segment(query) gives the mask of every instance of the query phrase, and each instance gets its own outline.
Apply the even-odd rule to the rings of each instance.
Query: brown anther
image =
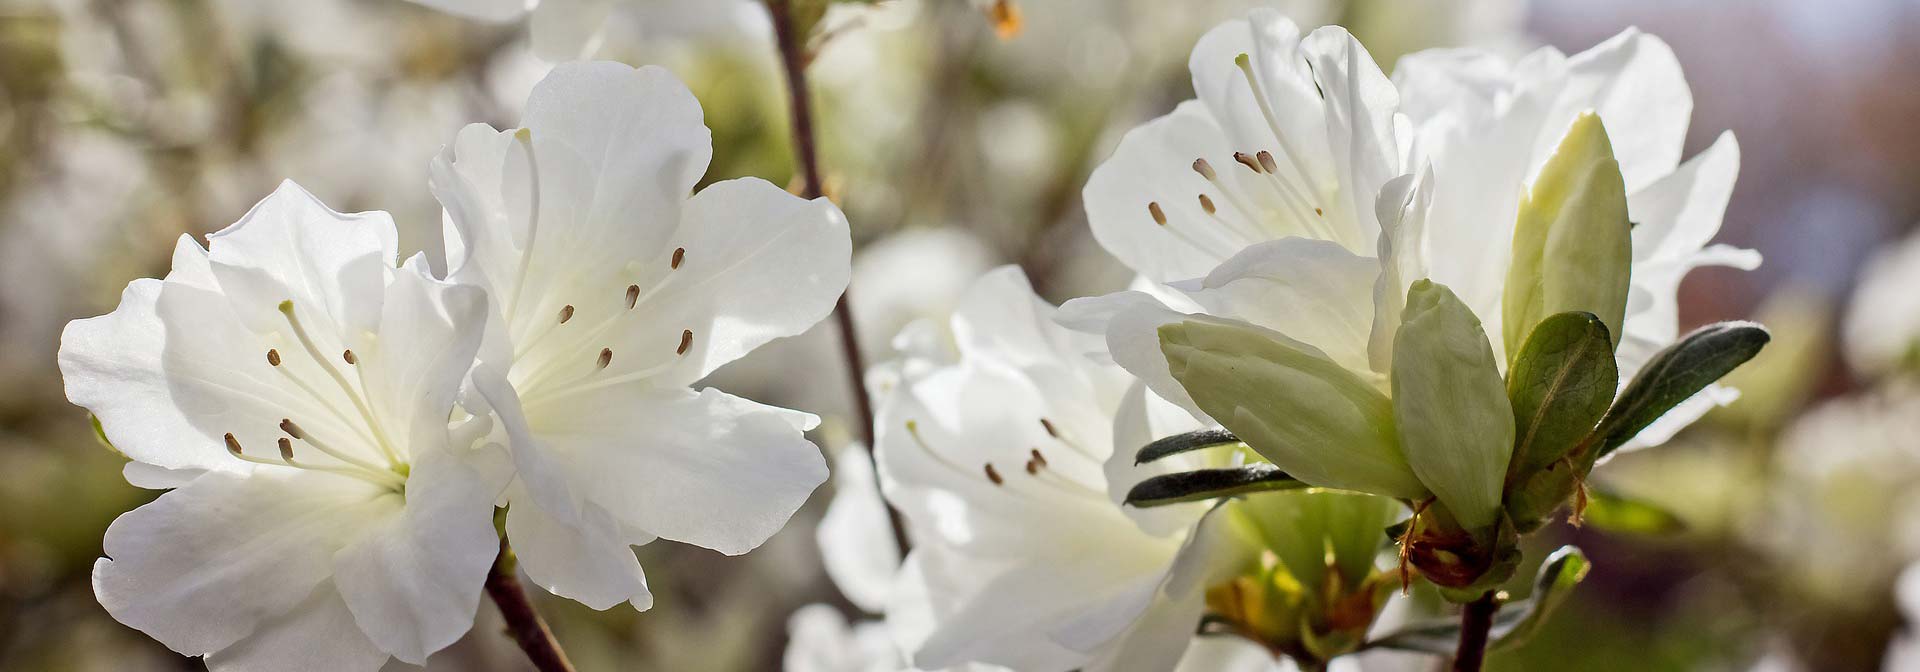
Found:
[[[1025,471],[1030,475],[1037,475],[1040,466],[1033,460],[1029,459],[1025,464]]]
[[[1217,179],[1217,174],[1208,162],[1203,158],[1199,158],[1194,161],[1192,165],[1193,169],[1207,180],[1211,181]]]
[[[1235,152],[1234,157],[1235,161],[1245,166],[1256,173],[1263,172],[1260,164],[1253,156],[1243,152]]]
[[[267,353],[267,360],[270,365],[276,367],[280,366],[282,361],[277,349],[272,349],[270,348]]]
[[[673,254],[670,263],[670,270],[679,268],[683,263],[686,251],[684,247],[678,247]]]
[[[1209,196],[1205,194],[1201,194],[1197,197],[1202,208],[1207,214],[1211,215],[1216,213],[1216,206]]]
[[[278,427],[289,436],[296,439],[305,439],[306,436],[301,428],[290,419],[283,418]]]
[[[1000,485],[1004,482],[1002,477],[996,469],[991,463],[986,463],[984,467],[984,473],[991,482],[996,485]]]
[[[558,314],[558,320],[559,324],[565,324],[572,318],[575,312],[575,307],[569,303],[561,308]]]
[[[282,437],[277,440],[277,445],[281,456],[284,461],[291,463],[293,459],[293,450],[290,438]]]
[[[1030,452],[1032,462],[1037,463],[1038,466],[1043,467],[1047,466],[1048,462],[1041,452],[1036,448],[1032,448]]]
[[[626,301],[626,307],[630,310],[634,308],[640,295],[640,288],[636,285],[629,285],[626,291],[625,297]]]
[[[352,350],[348,349],[343,351],[342,356],[343,360],[350,365],[357,365],[357,357]]]
[[[692,343],[693,335],[692,330],[683,330],[679,345],[676,350],[676,355],[684,355],[690,348]]]
[[[226,448],[230,454],[237,456],[242,455],[242,449],[240,444],[232,433],[227,433],[223,435]]]
[[[1150,202],[1148,206],[1149,213],[1157,224],[1163,226],[1167,225],[1168,219],[1160,205],[1156,202]]]
[[[1277,173],[1277,165],[1272,154],[1269,151],[1263,150],[1257,153],[1256,158],[1259,163],[1266,173]]]
[[[613,354],[610,348],[603,348],[598,356],[596,364],[596,369],[604,369],[610,364]]]
[[[1058,439],[1059,435],[1054,425],[1047,418],[1041,418],[1040,423],[1048,434],[1052,437]]]
[[[1320,208],[1316,207],[1314,210],[1316,215],[1320,216],[1324,216],[1324,211]]]

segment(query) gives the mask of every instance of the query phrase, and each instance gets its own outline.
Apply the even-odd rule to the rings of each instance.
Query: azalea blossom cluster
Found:
[[[645,610],[653,601],[631,547],[665,538],[739,555],[775,533],[828,473],[818,449],[802,435],[818,418],[691,385],[716,368],[773,339],[798,333],[827,315],[848,281],[850,246],[846,222],[832,203],[804,200],[755,178],[717,182],[693,194],[712,152],[698,101],[666,70],[578,62],[557,67],[532,93],[523,129],[467,126],[432,164],[432,190],[446,208],[444,221],[414,223],[435,246],[402,252],[396,222],[382,212],[340,214],[288,182],[203,246],[182,236],[166,278],[131,283],[114,313],[69,324],[58,356],[70,399],[92,411],[106,440],[130,458],[128,481],[169,491],[113,523],[94,571],[95,592],[113,617],[216,669],[377,669],[390,658],[417,664],[470,630],[491,567],[509,542],[521,568],[542,588],[601,610],[623,602]]]
[[[1137,276],[1131,290],[1049,305],[1014,265],[986,271],[943,319],[913,322],[892,343],[899,356],[863,372],[874,404],[872,461],[856,446],[837,461],[837,497],[820,532],[829,571],[853,603],[885,620],[851,626],[814,607],[794,616],[793,669],[1259,670],[1284,657],[1313,670],[1375,648],[1430,650],[1416,638],[1381,633],[1396,594],[1421,578],[1467,608],[1458,632],[1482,651],[1526,535],[1568,508],[1576,522],[1588,500],[1587,475],[1610,452],[1656,444],[1736,393],[1714,383],[1767,342],[1764,329],[1728,322],[1680,335],[1675,292],[1697,266],[1755,267],[1754,252],[1712,245],[1740,162],[1731,134],[1682,163],[1692,96],[1670,49],[1633,29],[1575,56],[1544,48],[1517,60],[1477,50],[1430,50],[1403,58],[1390,78],[1342,27],[1305,31],[1276,10],[1256,10],[1207,32],[1189,58],[1195,98],[1128,133],[1081,194],[1095,239]],[[418,665],[472,628],[481,593],[508,571],[595,609],[653,604],[633,548],[662,538],[740,555],[778,532],[829,472],[808,432],[819,418],[695,386],[720,366],[828,317],[850,280],[851,237],[840,210],[750,177],[698,186],[714,151],[698,100],[665,69],[576,61],[557,66],[531,93],[521,128],[463,127],[429,167],[441,221],[397,222],[381,212],[338,214],[289,181],[205,245],[182,236],[166,278],[134,281],[113,313],[69,324],[58,357],[70,400],[92,412],[135,485],[168,491],[112,524],[93,574],[96,596],[115,618],[216,669],[377,669],[391,658]],[[552,24],[566,1],[483,3],[493,19],[533,11],[535,42],[590,49],[613,2],[594,2],[587,23]],[[1569,548],[1547,557],[1529,605],[1499,635],[1522,640],[1585,574],[1585,557]]]

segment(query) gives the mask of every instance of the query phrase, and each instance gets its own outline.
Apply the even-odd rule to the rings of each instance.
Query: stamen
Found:
[[[561,309],[558,314],[558,324],[566,324],[573,316],[575,312],[575,307],[569,303]]]
[[[1030,476],[1038,474],[1039,466],[1034,460],[1030,459],[1025,462],[1025,470]]]
[[[342,358],[348,365],[358,365],[357,357],[350,348],[343,351]]]
[[[267,353],[267,359],[270,365],[276,367],[280,366],[282,361],[280,355],[276,349],[270,348]]]
[[[401,463],[398,453],[388,439],[381,424],[376,420],[367,404],[360,394],[330,362],[323,358],[299,319],[291,300],[284,300],[279,305],[279,309],[286,318],[297,339],[308,353],[335,382],[354,405],[366,427],[372,431],[375,442],[390,464],[396,465]],[[347,349],[342,356],[350,364],[357,364],[357,358]]]
[[[640,289],[637,284],[629,285],[626,291],[625,297],[626,301],[626,308],[630,310],[634,308],[640,295]]]
[[[596,364],[596,370],[605,369],[610,364],[613,354],[610,348],[603,348],[600,352]]]
[[[1056,428],[1050,420],[1046,418],[1040,418],[1040,422],[1043,427],[1050,437],[1057,439],[1061,437]]]
[[[1002,477],[991,463],[986,463],[984,467],[984,471],[988,479],[996,486],[1001,485],[1005,482]]]
[[[1243,152],[1234,152],[1234,159],[1254,172],[1259,173],[1263,172],[1262,166],[1253,156]]]
[[[521,297],[534,249],[538,230],[540,207],[540,187],[538,166],[532,145],[530,129],[522,128],[515,132],[514,138],[525,153],[528,164],[530,191],[528,222],[526,245],[522,252],[513,290],[506,306],[505,317],[508,324],[512,324],[514,316],[521,303]]]
[[[238,456],[242,455],[242,447],[232,433],[226,433],[224,436],[224,441],[227,451],[234,456]]]
[[[693,335],[692,330],[683,330],[682,336],[679,345],[676,350],[676,355],[685,355],[692,343]]]
[[[1216,214],[1216,206],[1207,194],[1200,194],[1198,197],[1200,205],[1205,212],[1210,215]]]
[[[1194,170],[1210,182],[1217,178],[1217,174],[1208,162],[1203,158],[1198,158],[1193,162],[1192,166]]]
[[[282,419],[279,425],[280,429],[294,439],[305,439],[306,435],[302,429],[290,419]]]
[[[670,263],[670,270],[676,270],[682,265],[686,251],[684,247],[678,247],[673,254]]]
[[[1150,214],[1156,223],[1161,226],[1165,226],[1169,223],[1167,217],[1161,207],[1157,202],[1149,202],[1148,207]]]
[[[1306,169],[1300,162],[1300,154],[1291,146],[1285,133],[1283,133],[1263,89],[1253,71],[1248,54],[1242,53],[1235,58],[1235,63],[1242,71],[1248,83],[1258,107],[1280,145],[1281,151],[1288,156],[1292,165],[1303,184],[1311,185]]]
[[[293,453],[291,441],[285,437],[280,437],[277,441],[279,452],[283,460],[291,465],[293,462]]]
[[[1270,151],[1262,150],[1256,154],[1256,158],[1263,170],[1269,173],[1277,173],[1278,168]]]
[[[1030,450],[1030,453],[1032,461],[1042,467],[1048,466],[1048,462],[1042,453],[1036,448],[1030,449]]]

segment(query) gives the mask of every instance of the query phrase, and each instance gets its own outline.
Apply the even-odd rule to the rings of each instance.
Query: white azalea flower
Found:
[[[434,165],[433,188],[447,208],[447,266],[451,279],[485,288],[499,299],[472,382],[504,421],[519,478],[508,494],[507,532],[528,575],[551,591],[602,610],[625,600],[644,610],[652,601],[630,546],[662,537],[739,555],[757,546],[780,528],[827,474],[824,459],[802,433],[819,422],[813,415],[761,405],[711,389],[689,388],[716,368],[775,338],[797,334],[827,315],[848,281],[850,242],[846,221],[830,202],[801,200],[758,178],[717,182],[689,198],[712,153],[700,106],[685,87],[664,69],[598,62],[561,65],[536,87],[529,100],[524,129],[505,131],[469,125]]]
[[[591,56],[604,44],[628,44],[661,39],[737,33],[765,33],[770,27],[764,11],[756,0],[412,0],[439,10],[487,21],[505,22],[528,16],[532,48],[542,58],[558,62]]]
[[[1847,310],[1843,326],[1844,354],[1854,370],[1863,374],[1879,375],[1920,366],[1920,293],[1914,292],[1913,287],[1920,282],[1920,235],[1915,235],[1875,254],[1862,271]]]
[[[96,414],[113,445],[136,461],[127,474],[136,484],[173,490],[114,521],[94,570],[95,593],[111,615],[185,655],[204,655],[214,670],[376,670],[390,657],[417,664],[470,629],[498,541],[492,525],[493,503],[506,481],[503,468],[488,468],[467,448],[485,428],[485,419],[448,429],[457,393],[480,343],[488,308],[483,291],[434,281],[419,257],[396,269],[394,223],[383,213],[337,214],[289,181],[232,226],[210,236],[209,250],[181,237],[167,278],[132,282],[114,313],[69,324],[58,358],[70,399]]]

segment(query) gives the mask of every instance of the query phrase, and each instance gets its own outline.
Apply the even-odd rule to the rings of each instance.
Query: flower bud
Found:
[[[1510,362],[1536,324],[1548,316],[1567,311],[1589,312],[1600,318],[1617,347],[1626,306],[1632,253],[1627,202],[1622,176],[1600,117],[1589,111],[1578,116],[1527,192],[1522,197],[1512,241],[1512,255],[1503,298],[1503,341]]]
[[[1479,530],[1492,524],[1498,516],[1506,473],[1514,442],[1514,416],[1491,346],[1477,316],[1445,286],[1422,279],[1410,287],[1400,329],[1395,336],[1391,375],[1393,413],[1401,447],[1410,466],[1425,486],[1437,495],[1468,530]]]

